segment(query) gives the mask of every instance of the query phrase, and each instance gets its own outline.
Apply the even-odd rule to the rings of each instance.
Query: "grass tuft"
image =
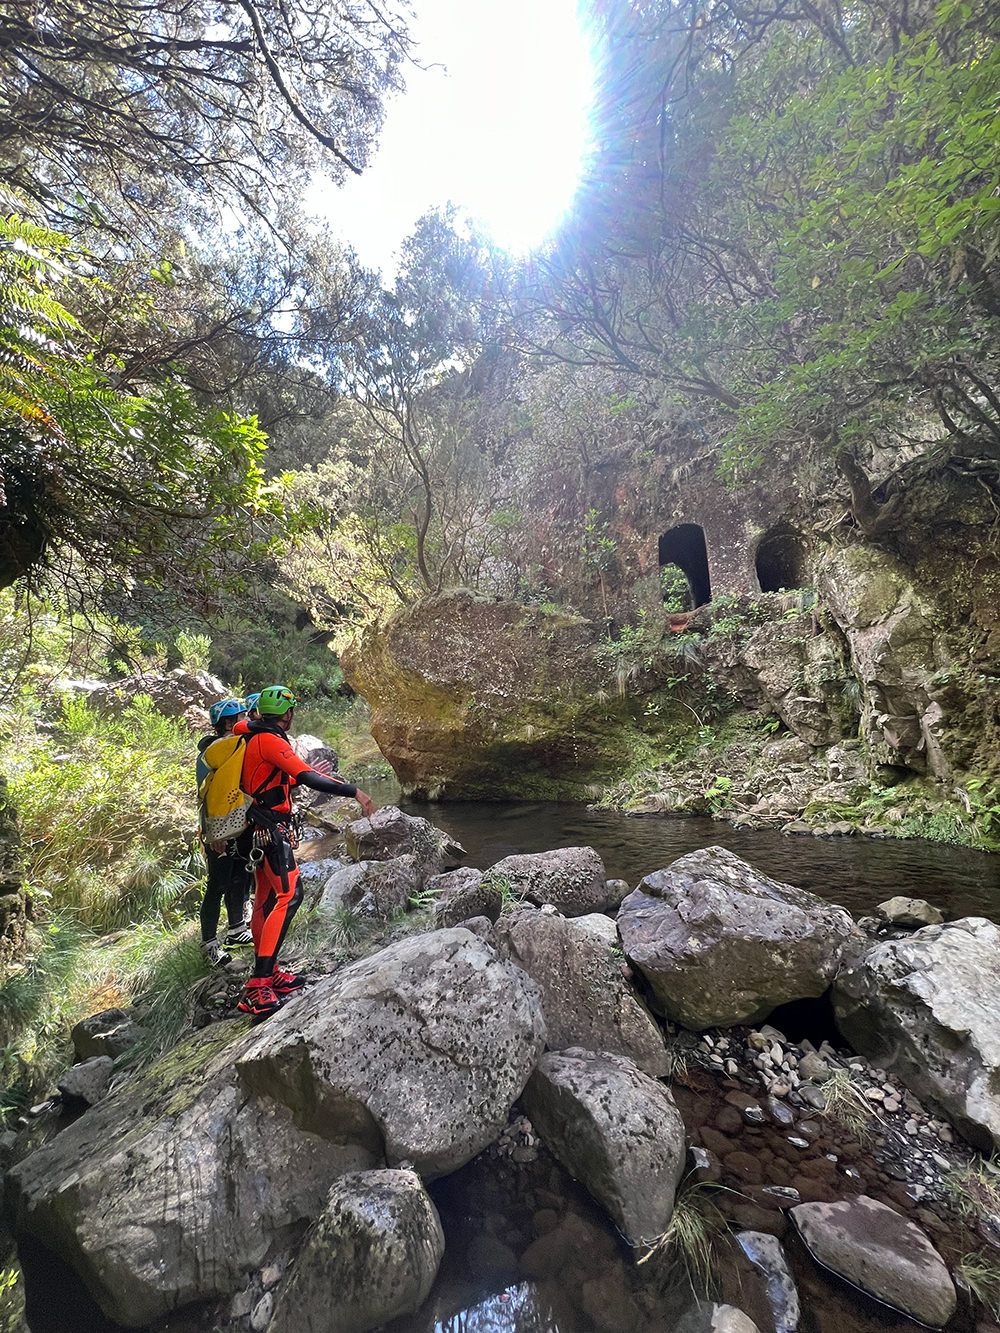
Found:
[[[1000,1254],[977,1251],[962,1255],[956,1265],[956,1272],[966,1283],[974,1296],[990,1313],[994,1319],[1000,1322]]]
[[[870,1103],[852,1079],[851,1072],[843,1068],[834,1069],[833,1075],[820,1086],[826,1103],[825,1108],[820,1114],[829,1119],[835,1120],[862,1144],[872,1140],[875,1125],[880,1123],[880,1119]]]
[[[714,1288],[718,1271],[717,1248],[719,1240],[728,1230],[726,1220],[711,1198],[714,1185],[694,1183],[685,1188],[682,1182],[668,1226],[637,1262],[640,1266],[657,1257],[663,1256],[670,1262],[677,1263],[684,1271],[693,1292],[700,1297],[709,1294]]]

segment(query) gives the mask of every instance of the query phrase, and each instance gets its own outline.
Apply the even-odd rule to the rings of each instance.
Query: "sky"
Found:
[[[379,147],[368,169],[339,188],[317,177],[305,202],[308,211],[324,218],[358,253],[363,263],[392,276],[397,248],[424,211],[451,202],[481,225],[496,244],[523,254],[540,245],[567,211],[588,150],[592,76],[589,48],[577,17],[576,0],[414,0],[416,56],[425,69],[407,68],[407,90],[389,103]]]

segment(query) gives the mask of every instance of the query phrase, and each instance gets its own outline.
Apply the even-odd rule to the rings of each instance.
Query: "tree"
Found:
[[[319,4],[306,0],[54,0],[35,4],[0,2],[0,181],[23,193],[64,226],[98,225],[128,236],[155,226],[157,213],[181,199],[187,209],[207,204],[269,217],[280,193],[305,182],[319,159],[335,172],[360,170],[379,123],[382,94],[393,85],[409,44],[401,15],[369,0]]]
[[[850,489],[855,520],[873,536],[895,521],[898,505],[875,497],[869,468],[873,443],[894,446],[900,462],[916,454],[931,464],[996,469],[1000,440],[997,354],[998,302],[994,96],[1000,62],[985,4],[900,7],[762,7],[728,2],[714,5],[654,4],[604,9],[608,68],[604,151],[576,222],[524,289],[537,347],[572,363],[603,366],[630,375],[655,411],[685,411],[723,452],[723,466],[735,475],[771,455],[804,448],[820,450],[837,463]]]
[[[94,340],[68,307],[87,303],[84,293],[103,284],[89,257],[73,247],[68,238],[16,213],[0,222],[0,587],[46,561],[60,560],[88,595],[104,580],[136,579],[186,586],[195,598],[209,603],[241,560],[254,560],[254,538],[246,523],[267,507],[259,461],[265,440],[255,421],[229,412],[202,408],[185,385],[168,373],[149,381],[123,379],[118,359],[96,354]],[[237,526],[244,527],[238,543],[233,540]]]

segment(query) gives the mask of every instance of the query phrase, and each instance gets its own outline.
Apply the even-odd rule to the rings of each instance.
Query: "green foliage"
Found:
[[[1000,1262],[995,1251],[980,1250],[962,1254],[956,1265],[956,1273],[967,1284],[973,1295],[986,1309],[995,1321],[1000,1321]]]
[[[700,1298],[716,1290],[718,1285],[719,1247],[728,1228],[724,1217],[711,1197],[721,1187],[688,1181],[681,1183],[670,1220],[665,1231],[636,1263],[640,1265],[661,1256],[681,1266],[693,1292]]]
[[[639,610],[635,625],[625,625],[619,630],[617,638],[608,638],[595,649],[595,660],[614,677],[619,695],[624,699],[629,683],[651,669],[655,660],[658,641],[649,628],[645,610]]]
[[[690,586],[686,575],[677,565],[667,564],[660,568],[660,587],[665,609],[669,613],[679,613],[692,608]]]
[[[728,806],[733,783],[729,777],[721,774],[713,777],[712,782],[703,794],[709,810],[713,817],[719,817]]]
[[[55,740],[44,734],[22,736],[18,753],[8,752],[6,764],[12,799],[18,811],[24,849],[26,879],[33,893],[50,901],[56,911],[75,913],[83,926],[98,930],[118,929],[153,913],[170,922],[189,901],[201,870],[200,857],[193,849],[193,745],[187,727],[158,713],[148,698],[140,697],[119,712],[101,717],[81,699],[70,697],[64,701]]]
[[[209,636],[181,630],[176,637],[176,646],[180,661],[180,665],[189,670],[209,671],[211,663],[212,642]]]

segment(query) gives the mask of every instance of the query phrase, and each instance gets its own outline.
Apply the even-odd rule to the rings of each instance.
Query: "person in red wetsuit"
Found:
[[[242,771],[242,790],[251,797],[248,819],[260,857],[256,866],[256,888],[251,928],[255,951],[254,973],[246,985],[237,1006],[241,1011],[262,1019],[279,1007],[284,997],[301,988],[304,979],[279,967],[278,958],[289,925],[301,901],[298,869],[294,855],[294,836],[291,829],[291,787],[301,785],[332,794],[354,797],[369,817],[375,807],[370,798],[353,784],[344,782],[327,772],[309,765],[296,754],[287,738],[297,701],[290,689],[275,685],[261,691],[258,702],[259,719],[237,723],[236,732],[248,736]]]

